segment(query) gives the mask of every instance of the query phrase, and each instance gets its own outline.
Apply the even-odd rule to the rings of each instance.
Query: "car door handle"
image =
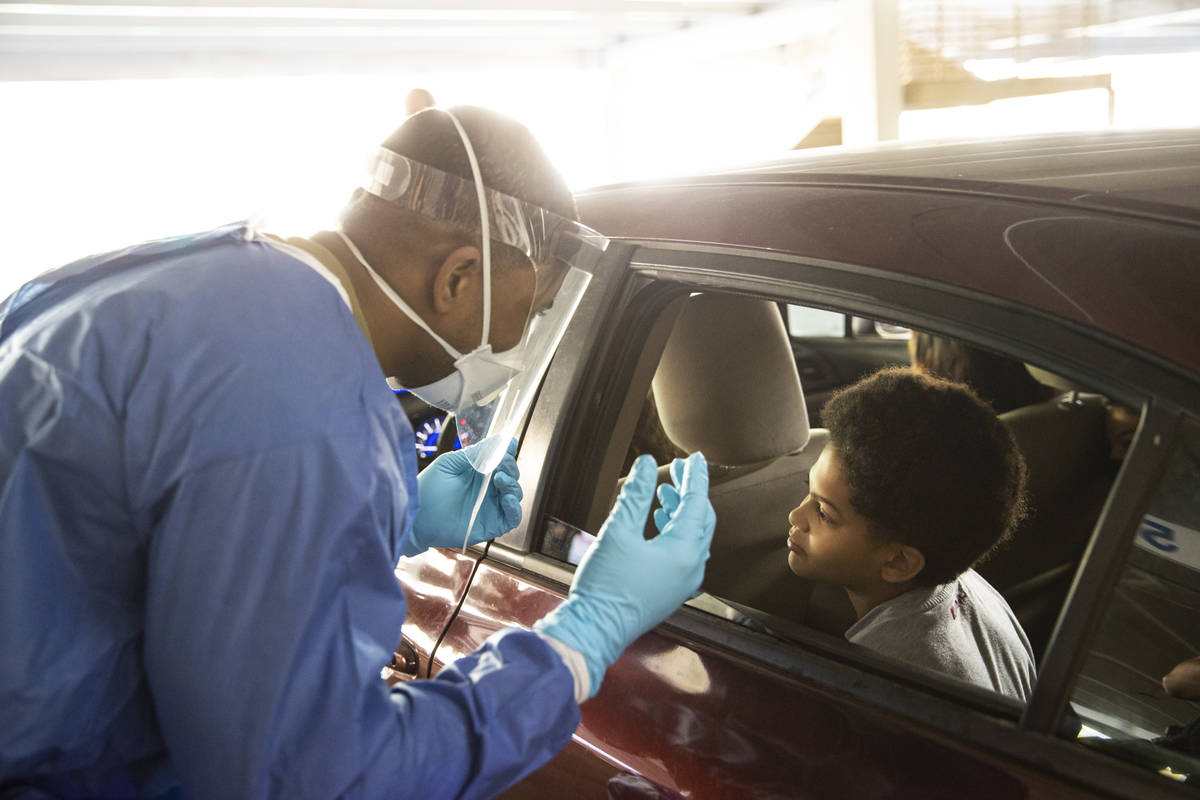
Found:
[[[407,638],[403,638],[396,649],[391,662],[384,667],[383,678],[394,678],[403,680],[417,676],[419,664],[417,653],[413,645]]]

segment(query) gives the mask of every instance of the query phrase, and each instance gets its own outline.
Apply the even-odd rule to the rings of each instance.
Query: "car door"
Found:
[[[1175,796],[1176,786],[1074,745],[1074,720],[1063,712],[1085,637],[1061,619],[1059,647],[1052,646],[1035,705],[1028,707],[856,651],[825,631],[762,632],[701,597],[636,642],[609,672],[597,697],[583,704],[581,726],[562,754],[510,791],[507,797],[698,797],[959,796],[964,790],[986,797],[1081,797],[1103,792],[1126,796]],[[524,433],[520,459],[526,490],[524,523],[482,553],[461,609],[447,629],[435,657],[440,663],[474,649],[491,633],[510,624],[529,626],[563,599],[576,561],[615,497],[615,479],[629,435],[671,323],[672,303],[692,293],[717,290],[830,309],[850,315],[889,320],[1006,344],[1014,356],[1076,371],[1082,362],[1100,366],[1122,357],[1123,374],[1106,389],[1139,406],[1131,381],[1153,384],[1160,374],[1131,362],[1128,353],[1044,316],[958,290],[863,270],[733,249],[614,244],[607,270],[563,341]],[[1110,514],[1097,528],[1095,541],[1118,542],[1136,525],[1146,497],[1136,473],[1126,472],[1109,501]],[[1147,415],[1132,457],[1152,465],[1162,456],[1144,443],[1162,435],[1163,418]],[[1166,377],[1165,392],[1194,401],[1195,387]],[[1095,604],[1111,587],[1100,583],[1090,601]],[[1072,602],[1087,611],[1079,594]]]

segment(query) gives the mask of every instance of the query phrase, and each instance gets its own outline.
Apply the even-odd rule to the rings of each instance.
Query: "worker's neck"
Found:
[[[432,383],[453,371],[453,360],[429,335],[402,312],[380,291],[373,279],[337,233],[324,231],[309,237],[332,253],[341,266],[341,278],[350,282],[348,290],[356,296],[361,312],[356,314],[356,319],[373,349],[385,375],[396,379],[406,386],[419,386]]]

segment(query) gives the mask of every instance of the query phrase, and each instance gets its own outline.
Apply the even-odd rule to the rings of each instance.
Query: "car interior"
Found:
[[[789,513],[807,494],[808,473],[827,441],[827,432],[819,427],[820,407],[834,390],[880,367],[909,362],[905,341],[880,337],[874,327],[851,320],[845,337],[794,337],[776,302],[730,294],[692,294],[681,308],[658,361],[637,430],[644,433],[631,442],[625,465],[639,452],[650,452],[662,465],[679,453],[702,450],[710,462],[710,495],[718,520],[703,590],[745,612],[775,631],[797,624],[839,637],[856,619],[843,590],[806,581],[792,574],[784,557]],[[1041,657],[1072,577],[1115,474],[1105,430],[1105,397],[1060,384],[1048,400],[1002,413],[1025,457],[1029,472],[1030,512],[1012,539],[977,568],[1008,599]],[[645,436],[646,419],[656,416],[661,434]],[[809,394],[800,373],[811,376],[821,389]],[[669,479],[663,465],[660,479]]]

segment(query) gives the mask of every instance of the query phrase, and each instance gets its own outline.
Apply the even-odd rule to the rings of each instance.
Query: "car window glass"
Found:
[[[583,556],[595,541],[595,536],[564,521],[551,516],[546,519],[541,547],[541,552],[545,555],[578,566]]]
[[[618,493],[621,479],[636,456],[648,452],[661,465],[659,481],[669,480],[666,465],[691,450],[702,449],[710,463],[711,496],[719,522],[702,590],[728,617],[782,639],[799,632],[840,641],[857,618],[844,590],[836,585],[814,583],[796,576],[788,566],[788,515],[807,495],[809,474],[828,438],[820,423],[820,409],[834,391],[881,367],[909,363],[907,340],[881,337],[870,320],[873,335],[839,339],[832,349],[821,335],[797,336],[792,319],[818,319],[825,310],[730,297],[731,309],[743,302],[751,317],[739,323],[737,315],[715,309],[702,319],[721,319],[720,327],[700,323],[691,329],[698,342],[679,348],[676,326],[655,370],[627,390],[638,421],[604,424],[608,430],[633,430],[632,438],[613,436],[606,446],[620,450],[623,458],[605,459],[613,465],[609,492],[597,492],[597,508],[571,514],[549,509],[554,516],[543,524],[542,554],[576,564]],[[1107,428],[1116,408],[1104,396],[1076,389],[1067,393],[1035,382],[1022,363],[993,354],[984,372],[1012,391],[997,393],[996,407],[1014,435],[1028,465],[1031,512],[1012,541],[976,569],[1004,597],[1024,629],[1037,658],[1044,652],[1074,573],[1125,451],[1113,448]],[[772,313],[787,342],[773,354],[767,353],[761,328]],[[801,397],[792,396],[778,378],[791,369]],[[1128,411],[1117,434],[1126,435],[1137,422],[1137,413]],[[888,331],[908,335],[902,319]],[[701,363],[722,355],[730,356],[724,364]],[[950,363],[961,364],[965,358],[959,347]],[[648,520],[646,536],[656,535]],[[947,352],[957,343],[943,340]],[[795,424],[805,414],[809,424]]]
[[[1200,773],[1200,424],[1191,419],[1185,423],[1158,490],[1134,538],[1134,545],[1111,597],[1108,610],[1093,641],[1071,697],[1071,705],[1083,722],[1080,742],[1169,775],[1188,776],[1195,781]]]
[[[843,337],[845,333],[845,325],[846,315],[836,312],[797,305],[790,303],[787,307],[787,324],[789,333],[794,337]]]

